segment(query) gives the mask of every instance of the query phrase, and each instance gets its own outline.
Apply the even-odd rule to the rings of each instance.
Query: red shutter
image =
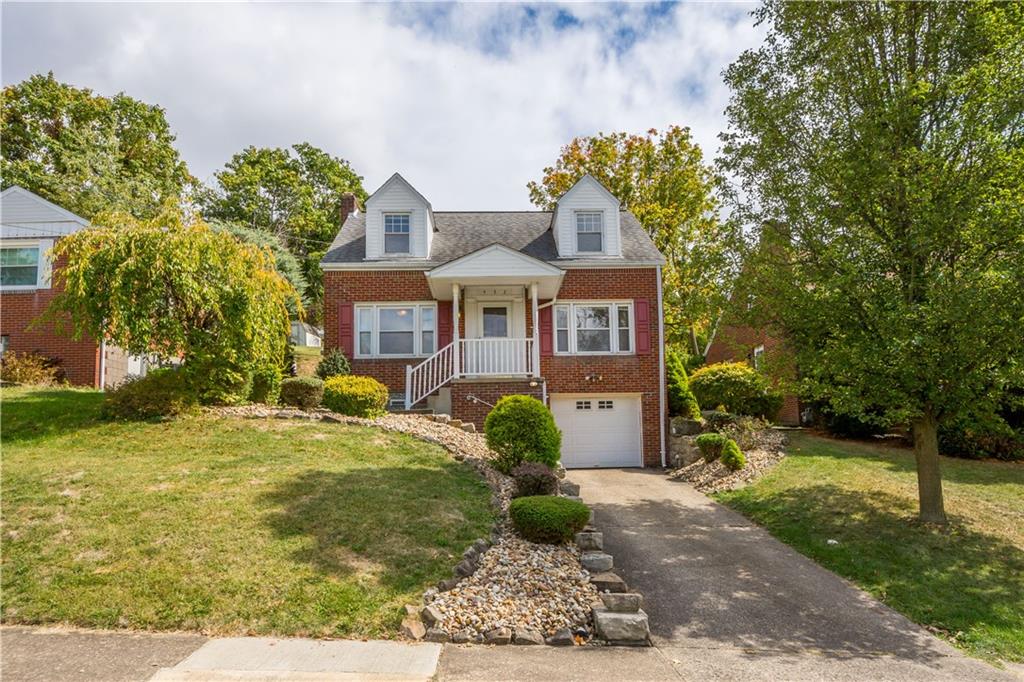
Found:
[[[437,334],[438,338],[437,345],[437,350],[442,349],[452,342],[452,326],[453,320],[452,305],[452,301],[439,301],[437,304]]]
[[[649,303],[647,299],[634,299],[634,313],[636,328],[636,351],[638,355],[644,355],[649,354],[651,350],[650,309]]]
[[[540,354],[543,356],[553,356],[553,336],[552,313],[552,305],[539,310],[539,322]]]
[[[353,309],[352,303],[343,303],[339,304],[338,310],[339,330],[339,344],[341,349],[347,358],[351,359],[355,356],[353,352],[354,346]]]

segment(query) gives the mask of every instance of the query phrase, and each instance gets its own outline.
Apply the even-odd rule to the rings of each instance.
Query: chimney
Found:
[[[358,211],[358,205],[356,195],[353,193],[350,192],[342,194],[339,213],[340,223],[342,226],[349,215]]]

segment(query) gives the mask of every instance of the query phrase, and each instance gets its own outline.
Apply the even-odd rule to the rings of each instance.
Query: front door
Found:
[[[485,302],[478,304],[477,314],[476,338],[468,339],[465,357],[467,373],[483,375],[501,375],[519,373],[523,371],[517,358],[516,344],[512,339],[512,303]]]

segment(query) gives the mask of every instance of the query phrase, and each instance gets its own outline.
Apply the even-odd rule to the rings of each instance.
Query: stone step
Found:
[[[640,610],[642,603],[642,595],[638,593],[623,593],[601,592],[600,597],[605,606],[609,611],[623,613],[635,613]]]
[[[603,639],[612,644],[621,644],[637,646],[645,646],[649,644],[649,637],[650,633],[647,614],[643,610],[633,613],[624,613],[611,611],[601,606],[593,606],[592,611],[596,634]]]
[[[609,571],[613,568],[613,557],[607,553],[596,551],[584,552],[581,556],[581,563],[584,569],[592,573],[601,573]]]
[[[575,544],[584,551],[603,550],[603,533],[595,531],[585,531],[576,534],[575,539]]]
[[[629,591],[625,581],[615,573],[611,572],[604,572],[591,575],[591,582],[599,592],[603,592],[624,593]]]

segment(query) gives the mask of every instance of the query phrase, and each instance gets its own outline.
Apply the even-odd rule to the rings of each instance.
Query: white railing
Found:
[[[447,345],[415,367],[406,366],[405,405],[409,409],[456,377],[475,376],[514,376],[534,374],[533,338],[484,338],[480,339],[461,339]]]
[[[415,367],[406,366],[405,403],[406,409],[411,409],[415,404],[441,387],[457,375],[457,344],[453,341]]]
[[[481,338],[479,339],[461,339],[461,376],[495,376],[528,375],[532,373],[532,338]]]

